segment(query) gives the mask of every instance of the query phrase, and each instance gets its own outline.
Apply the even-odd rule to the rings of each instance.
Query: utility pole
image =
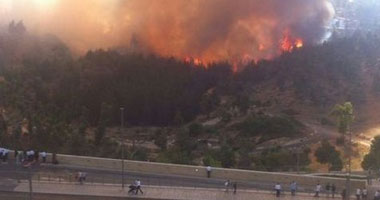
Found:
[[[125,185],[124,180],[124,139],[123,135],[124,136],[123,132],[125,131],[123,131],[124,125],[124,107],[120,107],[121,117],[121,129],[120,134],[121,132],[122,146],[121,144],[122,148],[122,152],[121,150],[122,156],[122,188],[123,190]]]
[[[29,200],[32,200],[33,198],[32,181],[32,174],[31,169],[32,171],[31,167],[33,166],[29,166],[28,174],[29,178]]]
[[[348,126],[348,130],[349,138],[348,144],[347,142],[346,147],[347,145],[348,159],[347,175],[346,182],[346,195],[345,200],[349,200],[350,199],[351,189],[351,184],[350,180],[351,176],[351,160],[352,155],[351,151],[352,141],[352,135],[349,124]]]

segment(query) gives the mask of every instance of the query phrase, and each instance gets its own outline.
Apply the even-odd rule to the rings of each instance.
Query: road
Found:
[[[0,164],[0,188],[6,191],[11,191],[17,184],[17,180],[27,180],[29,176],[29,171],[32,175],[34,181],[38,180],[49,181],[75,182],[75,175],[78,171],[82,171],[88,173],[86,182],[91,183],[102,183],[121,184],[121,171],[114,171],[94,169],[85,169],[72,166],[52,165],[49,164],[45,165],[34,166],[31,170],[16,166],[11,160],[8,164]],[[126,187],[136,179],[140,179],[143,185],[162,186],[174,186],[200,188],[224,188],[224,184],[225,180],[209,178],[190,177],[171,175],[150,174],[133,172],[126,170],[125,175],[125,179]],[[249,189],[272,190],[275,180],[272,182],[257,182],[253,181],[249,182],[238,182],[238,189]],[[313,186],[306,186],[308,187],[299,186],[299,191],[312,192]],[[288,190],[288,185],[283,185],[284,190]]]

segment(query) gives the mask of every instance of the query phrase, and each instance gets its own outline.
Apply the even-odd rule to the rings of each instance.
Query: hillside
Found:
[[[363,150],[368,142],[367,131],[376,130],[380,117],[380,59],[380,38],[376,35],[358,33],[350,38],[342,39],[334,38],[329,42],[316,46],[306,46],[271,60],[264,60],[249,64],[242,71],[234,73],[230,64],[222,62],[203,66],[170,58],[164,58],[153,55],[124,54],[114,50],[101,50],[91,51],[79,58],[73,58],[64,44],[52,36],[36,37],[23,31],[16,34],[3,31],[0,38],[0,127],[1,145],[11,148],[32,148],[54,152],[112,157],[120,157],[121,141],[125,140],[129,159],[194,164],[209,164],[218,166],[268,170],[294,170],[297,157],[300,153],[300,164],[303,169],[309,169],[311,151],[315,149],[315,145],[325,137],[334,142],[339,136],[335,127],[335,120],[328,115],[335,104],[350,101],[354,104],[356,118],[353,129]],[[124,107],[124,123],[126,127],[120,135],[120,107]],[[21,48],[20,44],[28,44],[28,48]]]

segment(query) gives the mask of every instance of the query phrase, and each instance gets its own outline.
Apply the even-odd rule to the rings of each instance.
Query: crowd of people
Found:
[[[36,163],[40,163],[40,158],[42,158],[42,163],[46,163],[47,155],[48,154],[44,151],[39,152],[31,149],[25,151],[21,151],[15,150],[14,157],[15,155],[16,165],[20,165],[21,164],[25,167],[27,167],[31,165]]]
[[[335,185],[335,184],[326,183],[324,192],[327,198],[335,198],[337,189]],[[368,196],[368,192],[366,188],[361,189],[357,187],[355,195],[357,200],[367,200]],[[283,192],[282,186],[280,183],[276,183],[274,187],[274,189],[276,197],[280,197]],[[322,185],[318,182],[314,190],[314,197],[320,197],[322,192]],[[297,187],[297,183],[294,181],[292,181],[289,186],[291,195],[294,196],[296,195]],[[377,190],[375,194],[375,200],[380,200],[380,190]],[[344,188],[341,193],[342,200],[343,199],[345,199],[346,195],[346,191]]]

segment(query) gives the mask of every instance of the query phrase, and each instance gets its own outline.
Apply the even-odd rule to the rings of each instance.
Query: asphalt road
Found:
[[[6,164],[0,164],[0,190],[7,191],[11,191],[17,184],[17,180],[27,180],[31,174],[34,181],[42,180],[45,181],[54,181],[75,182],[75,175],[78,171],[87,172],[87,178],[86,183],[89,184],[93,183],[110,184],[121,184],[122,180],[121,171],[115,171],[80,168],[72,166],[52,165],[49,164],[45,165],[35,165],[30,169],[17,166],[11,161]],[[187,177],[183,176],[154,174],[139,173],[128,171],[126,166],[124,181],[126,187],[136,179],[140,179],[143,185],[166,186],[178,186],[200,188],[224,188],[224,184],[225,180],[209,178],[191,177]],[[274,179],[273,182],[257,182],[253,181],[247,182],[238,182],[238,189],[249,189],[272,190],[275,183]],[[306,186],[308,187],[299,186],[299,190],[302,191],[311,192],[314,186]],[[284,184],[283,187],[287,191],[288,184]]]

